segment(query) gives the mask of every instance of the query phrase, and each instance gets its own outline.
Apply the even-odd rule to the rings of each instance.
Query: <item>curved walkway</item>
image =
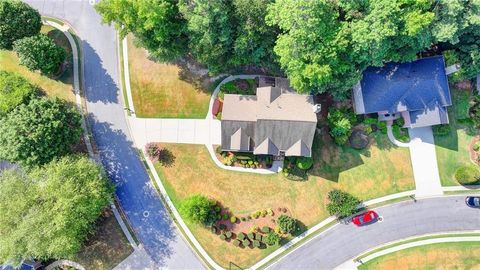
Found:
[[[387,135],[390,141],[395,145],[399,147],[404,147],[408,148],[410,145],[409,143],[405,143],[400,141],[396,139],[393,133],[392,126],[392,122],[387,122],[387,126],[386,124],[387,130]]]
[[[82,39],[81,44],[83,55],[83,64],[85,68],[83,74],[88,119],[96,144],[100,159],[109,177],[117,186],[116,193],[119,203],[123,210],[141,245],[158,267],[172,269],[200,269],[205,268],[175,227],[166,207],[162,203],[132,143],[119,90],[119,71],[117,49],[117,36],[115,28],[101,24],[101,19],[89,1],[71,1],[67,4],[60,0],[45,1],[41,0],[29,0],[28,3],[39,10],[41,14],[60,18],[67,21],[75,27],[76,32]],[[129,269],[142,269],[132,265]]]
[[[73,267],[77,270],[85,270],[85,268],[81,265],[75,262],[68,260],[58,260],[48,265],[45,269],[48,270],[52,270],[56,267],[61,266],[68,266]]]
[[[332,269],[367,250],[396,240],[425,234],[452,231],[471,231],[480,229],[480,216],[477,209],[473,209],[466,206],[464,200],[465,196],[460,195],[401,202],[374,209],[383,217],[383,221],[362,227],[357,227],[352,224],[337,224],[315,237],[305,244],[293,250],[279,261],[271,265],[268,269]]]

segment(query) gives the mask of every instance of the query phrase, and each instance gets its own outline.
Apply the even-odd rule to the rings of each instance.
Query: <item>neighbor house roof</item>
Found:
[[[369,67],[363,73],[363,78],[359,84],[354,88],[355,110],[357,114],[364,114],[381,112],[394,113],[405,111],[424,111],[428,108],[429,104],[434,104],[445,107],[451,105],[451,100],[445,68],[443,56],[436,56],[405,63],[397,63],[391,62],[382,67]]]
[[[285,151],[287,155],[310,156],[316,126],[317,118],[313,108],[313,97],[309,95],[301,95],[282,88],[269,86],[258,88],[255,96],[232,95],[228,94],[224,96],[224,103],[222,115],[222,150],[249,151],[255,154],[278,155],[280,151]]]

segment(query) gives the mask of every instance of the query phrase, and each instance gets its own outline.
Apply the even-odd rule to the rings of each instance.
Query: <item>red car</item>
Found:
[[[360,226],[375,222],[378,218],[378,214],[375,212],[370,210],[364,213],[353,217],[352,220],[352,221],[355,225]]]

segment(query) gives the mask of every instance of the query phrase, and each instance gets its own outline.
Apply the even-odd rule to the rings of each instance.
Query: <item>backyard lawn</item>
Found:
[[[4,70],[18,73],[34,84],[38,85],[44,93],[50,96],[55,96],[70,102],[74,102],[75,98],[72,85],[73,66],[69,64],[69,69],[57,80],[52,79],[39,73],[30,71],[25,67],[20,65],[18,58],[14,51],[0,50],[0,70]],[[71,49],[66,37],[59,31],[49,26],[42,26],[42,32],[55,39],[55,42],[67,50],[67,61],[72,62],[71,57]]]
[[[367,262],[359,267],[358,269],[363,270],[373,269],[377,270],[384,269],[470,269],[477,269],[480,264],[480,257],[477,255],[480,254],[480,243],[476,242],[460,242],[456,243],[445,243],[422,246],[406,249],[382,256]]]
[[[128,52],[130,75],[132,94],[135,110],[138,117],[154,118],[203,118],[207,115],[210,97],[210,92],[202,89],[198,89],[192,84],[180,79],[180,69],[177,65],[164,63],[157,63],[148,59],[146,51],[142,48],[137,48],[133,43],[134,38],[130,35],[128,38]]]
[[[441,182],[443,186],[459,185],[457,181],[455,180],[454,175],[458,167],[465,165],[472,165],[469,151],[471,142],[474,136],[472,133],[473,130],[468,122],[464,120],[467,116],[465,112],[467,107],[467,114],[468,112],[468,106],[469,92],[455,89],[452,89],[453,106],[449,109],[449,116],[451,131],[445,136],[435,135],[436,152]]]
[[[348,148],[340,148],[331,143],[328,134],[321,141],[318,137],[314,145],[314,155],[316,161],[308,181],[289,181],[281,174],[267,176],[254,174],[232,172],[218,168],[211,159],[206,148],[200,145],[163,144],[176,157],[172,166],[164,167],[157,163],[156,168],[174,204],[178,207],[181,200],[192,194],[201,193],[219,201],[235,216],[246,215],[258,210],[269,208],[273,209],[286,208],[290,214],[308,227],[313,226],[328,216],[325,205],[327,201],[327,192],[333,188],[339,188],[347,191],[364,200],[413,189],[414,185],[408,149],[392,147],[386,136],[378,134],[373,145],[366,150],[359,151]],[[205,249],[221,266],[228,267],[230,261],[242,267],[248,267],[275,249],[273,248],[261,249],[239,248],[221,239],[202,226],[189,224],[190,228]]]

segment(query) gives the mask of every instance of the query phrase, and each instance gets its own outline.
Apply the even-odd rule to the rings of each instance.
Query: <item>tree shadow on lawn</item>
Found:
[[[144,166],[132,144],[131,140],[127,138],[122,129],[113,129],[110,123],[102,122],[98,121],[93,114],[89,114],[87,118],[91,127],[102,163],[108,176],[116,185],[116,193],[119,203],[136,235],[149,255],[159,266],[163,268],[168,258],[174,254],[173,247],[177,241],[183,241],[177,238],[177,234],[173,223],[155,188],[151,182]]]

